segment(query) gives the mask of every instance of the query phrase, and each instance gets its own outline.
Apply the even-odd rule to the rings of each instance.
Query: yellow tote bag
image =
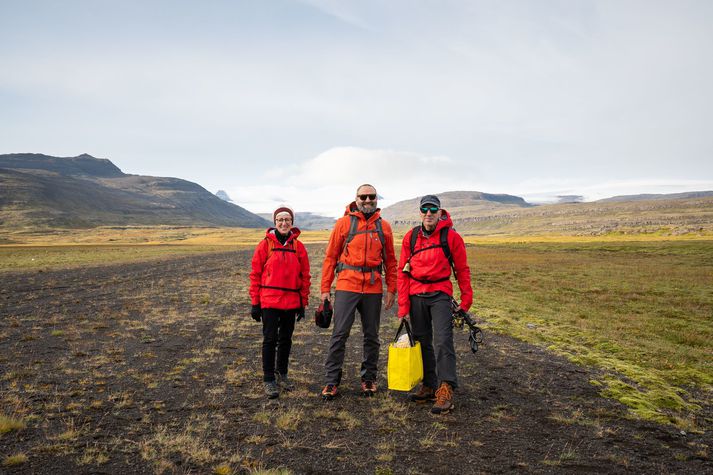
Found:
[[[409,391],[422,381],[423,377],[423,370],[421,348],[419,341],[414,342],[409,323],[403,319],[402,320],[393,342],[389,344],[387,370],[388,388],[392,390],[405,391]],[[402,328],[405,326],[410,346],[405,348],[395,346]]]

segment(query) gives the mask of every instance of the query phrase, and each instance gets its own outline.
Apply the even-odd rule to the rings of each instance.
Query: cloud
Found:
[[[357,186],[366,183],[374,185],[382,197],[381,207],[419,195],[457,189],[474,189],[479,186],[472,177],[477,176],[477,167],[456,162],[447,156],[422,154],[404,151],[360,148],[356,147],[335,147],[301,163],[287,167],[275,168],[266,171],[260,181],[267,184],[245,186],[231,190],[229,194],[248,209],[266,212],[280,204],[270,197],[279,195],[298,210],[311,211],[332,216],[341,216],[346,205],[353,199]]]
[[[565,195],[581,195],[584,201],[592,201],[622,195],[649,194],[665,194],[696,191],[704,191],[713,190],[713,180],[684,180],[651,178],[653,179],[621,180],[615,180],[600,182],[592,182],[586,183],[581,181],[577,183],[555,182],[544,183],[539,189],[531,182],[520,185],[520,192],[514,190],[513,194],[518,194],[530,202],[537,203],[553,203],[558,201],[558,196]],[[514,188],[518,188],[517,184]]]

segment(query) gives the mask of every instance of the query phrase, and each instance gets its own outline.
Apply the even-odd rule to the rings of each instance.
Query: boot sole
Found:
[[[412,402],[419,404],[430,403],[434,403],[436,399],[435,398],[429,399],[410,399],[412,398],[408,399]]]
[[[447,409],[432,409],[431,412],[433,414],[439,415],[443,415],[447,414],[451,412],[455,409],[455,405],[451,405],[451,407]]]

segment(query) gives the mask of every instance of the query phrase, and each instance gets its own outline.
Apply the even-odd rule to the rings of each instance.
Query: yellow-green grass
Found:
[[[477,244],[499,244],[508,243],[512,244],[523,243],[598,243],[609,242],[613,243],[626,242],[657,242],[713,240],[713,232],[706,231],[677,234],[667,229],[659,229],[651,232],[614,232],[598,235],[573,235],[551,234],[504,234],[477,236],[463,233],[463,237],[466,243]]]
[[[490,330],[509,334],[529,342],[540,344],[579,363],[604,369],[606,375],[599,382],[603,394],[624,402],[637,416],[689,427],[689,416],[699,408],[689,389],[696,386],[709,400],[713,382],[713,241],[701,241],[596,242],[482,243],[470,248],[469,259],[474,271],[476,311],[488,321]]]
[[[239,245],[254,244],[265,236],[265,228],[201,227],[159,226],[103,226],[86,229],[30,229],[23,231],[0,231],[0,243],[11,245],[43,245],[112,244],[178,244],[201,245]],[[327,241],[330,231],[303,231],[299,238],[304,242]]]
[[[13,431],[17,431],[25,428],[25,424],[23,420],[16,418],[7,416],[0,414],[0,435],[8,433]]]
[[[252,248],[264,237],[265,229],[221,228],[189,228],[156,226],[154,227],[103,227],[84,230],[59,230],[11,235],[14,244],[0,246],[0,271],[65,268],[104,264],[143,261],[167,257]],[[304,242],[326,242],[329,234],[327,231],[305,231],[299,238]]]

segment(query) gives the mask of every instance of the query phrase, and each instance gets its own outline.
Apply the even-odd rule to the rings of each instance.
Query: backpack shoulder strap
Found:
[[[380,217],[375,220],[376,230],[381,243],[382,249],[382,263],[386,264],[386,255],[385,238],[382,225],[382,218]]]
[[[449,262],[452,267],[453,265],[453,260],[452,256],[448,242],[448,233],[450,228],[445,227],[440,230],[440,243],[444,253]]]
[[[266,260],[269,259],[273,252],[274,244],[267,236],[263,239],[266,241],[267,251],[267,256]]]
[[[354,238],[357,233],[358,225],[358,219],[355,215],[350,215],[350,227],[348,233],[348,234],[345,240],[344,247],[346,247]]]
[[[421,226],[419,225],[412,228],[411,232],[410,241],[410,252],[412,256],[414,252],[419,230]]]

